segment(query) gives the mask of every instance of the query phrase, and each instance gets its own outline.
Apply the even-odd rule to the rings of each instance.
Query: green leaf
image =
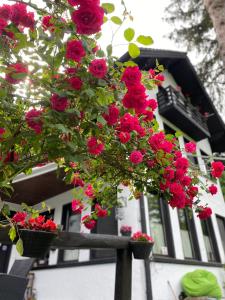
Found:
[[[101,5],[105,12],[108,13],[112,13],[115,9],[115,8],[114,4],[110,3],[102,3],[102,5]]]
[[[113,16],[112,18],[111,16],[111,21],[116,24],[119,25],[123,24],[122,23],[122,20],[118,17],[117,16]]]
[[[133,40],[135,33],[134,29],[130,28],[127,28],[124,32],[124,36],[127,41],[129,42]]]
[[[45,209],[46,208],[46,204],[47,203],[43,202],[41,204],[42,209]]]
[[[182,136],[183,135],[181,131],[176,131],[175,135],[177,138]]]
[[[21,238],[17,241],[16,246],[16,248],[19,254],[22,255],[24,250],[23,247],[23,242]]]
[[[148,46],[153,44],[153,39],[149,36],[140,35],[139,37],[138,35],[137,42],[139,43],[143,45],[144,45]]]
[[[9,231],[9,236],[12,242],[13,240],[14,242],[14,240],[16,237],[16,228],[13,226],[12,226]]]
[[[133,58],[135,58],[139,56],[140,55],[140,51],[139,47],[135,44],[134,43],[130,43],[128,47],[128,51],[130,56]]]
[[[103,23],[105,23],[109,20],[108,19],[105,15],[103,18]]]
[[[131,67],[136,66],[138,65],[134,62],[132,61],[128,61],[123,64],[125,67]]]
[[[98,116],[97,121],[98,122],[102,124],[102,125],[106,125],[107,122],[106,121],[102,116]]]

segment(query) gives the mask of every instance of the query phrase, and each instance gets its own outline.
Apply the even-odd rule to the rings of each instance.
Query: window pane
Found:
[[[80,215],[78,214],[73,214],[75,215],[70,215],[68,218],[68,224],[67,231],[72,232],[80,232]],[[65,261],[78,260],[79,254],[79,250],[64,250],[63,259]]]
[[[185,211],[181,209],[178,210],[178,215],[180,226],[181,236],[183,248],[184,256],[186,258],[194,258],[193,245],[192,247],[191,234],[190,230],[188,227],[187,217]]]
[[[150,226],[151,234],[155,242],[154,245],[153,249],[153,253],[158,254],[164,255],[168,255],[168,251],[167,246],[164,229],[162,218],[162,215],[160,207],[160,202],[157,195],[148,194],[147,199],[148,199],[149,213]]]
[[[207,253],[207,257],[209,261],[216,261],[214,253],[214,248],[213,250],[212,242],[209,230],[207,223],[207,221],[201,221],[201,222],[203,233],[204,240]]]
[[[220,217],[217,217],[217,220],[220,233],[223,246],[225,252],[225,226],[224,219]]]

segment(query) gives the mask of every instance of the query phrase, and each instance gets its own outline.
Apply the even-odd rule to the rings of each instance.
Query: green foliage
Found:
[[[135,33],[134,29],[130,28],[127,28],[124,32],[124,36],[127,41],[130,42],[133,40]]]
[[[122,22],[121,18],[117,17],[118,16],[113,16],[112,18],[111,16],[111,21],[117,25],[121,25],[122,23]]]
[[[16,228],[13,226],[12,226],[9,231],[9,236],[12,242],[13,241],[14,241],[16,237]]]
[[[134,43],[130,43],[128,47],[128,51],[130,56],[132,57],[130,58],[135,58],[139,56],[140,55],[140,51],[139,47],[135,44]]]
[[[102,3],[102,6],[105,11],[105,12],[109,14],[114,12],[115,8],[114,4],[110,3]]]
[[[23,255],[24,250],[23,246],[23,242],[21,238],[19,238],[16,244],[16,249],[21,256]]]
[[[153,39],[149,36],[140,35],[139,37],[138,35],[137,42],[143,45],[148,46],[153,44]]]
[[[172,39],[179,45],[183,45],[189,52],[192,51],[198,55],[198,61],[196,65],[198,75],[212,96],[212,98],[219,111],[224,110],[224,105],[222,99],[224,99],[225,69],[220,57],[218,44],[211,20],[205,8],[202,0],[171,0],[169,5],[166,9],[166,20],[172,24],[172,31],[168,37]]]

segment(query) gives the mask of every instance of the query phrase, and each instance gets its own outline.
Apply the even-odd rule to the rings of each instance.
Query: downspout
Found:
[[[153,300],[152,292],[151,275],[150,265],[150,261],[151,260],[148,259],[144,260],[145,277],[146,285],[146,299],[149,300]],[[140,206],[141,224],[142,232],[147,233],[147,229],[146,222],[145,213],[144,196],[142,195],[140,199]]]

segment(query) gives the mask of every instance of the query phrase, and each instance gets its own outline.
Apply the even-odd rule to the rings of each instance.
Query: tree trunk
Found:
[[[223,61],[225,67],[225,0],[203,0],[205,7],[207,10],[213,23],[214,28],[216,33],[217,39],[219,46],[220,54]]]

